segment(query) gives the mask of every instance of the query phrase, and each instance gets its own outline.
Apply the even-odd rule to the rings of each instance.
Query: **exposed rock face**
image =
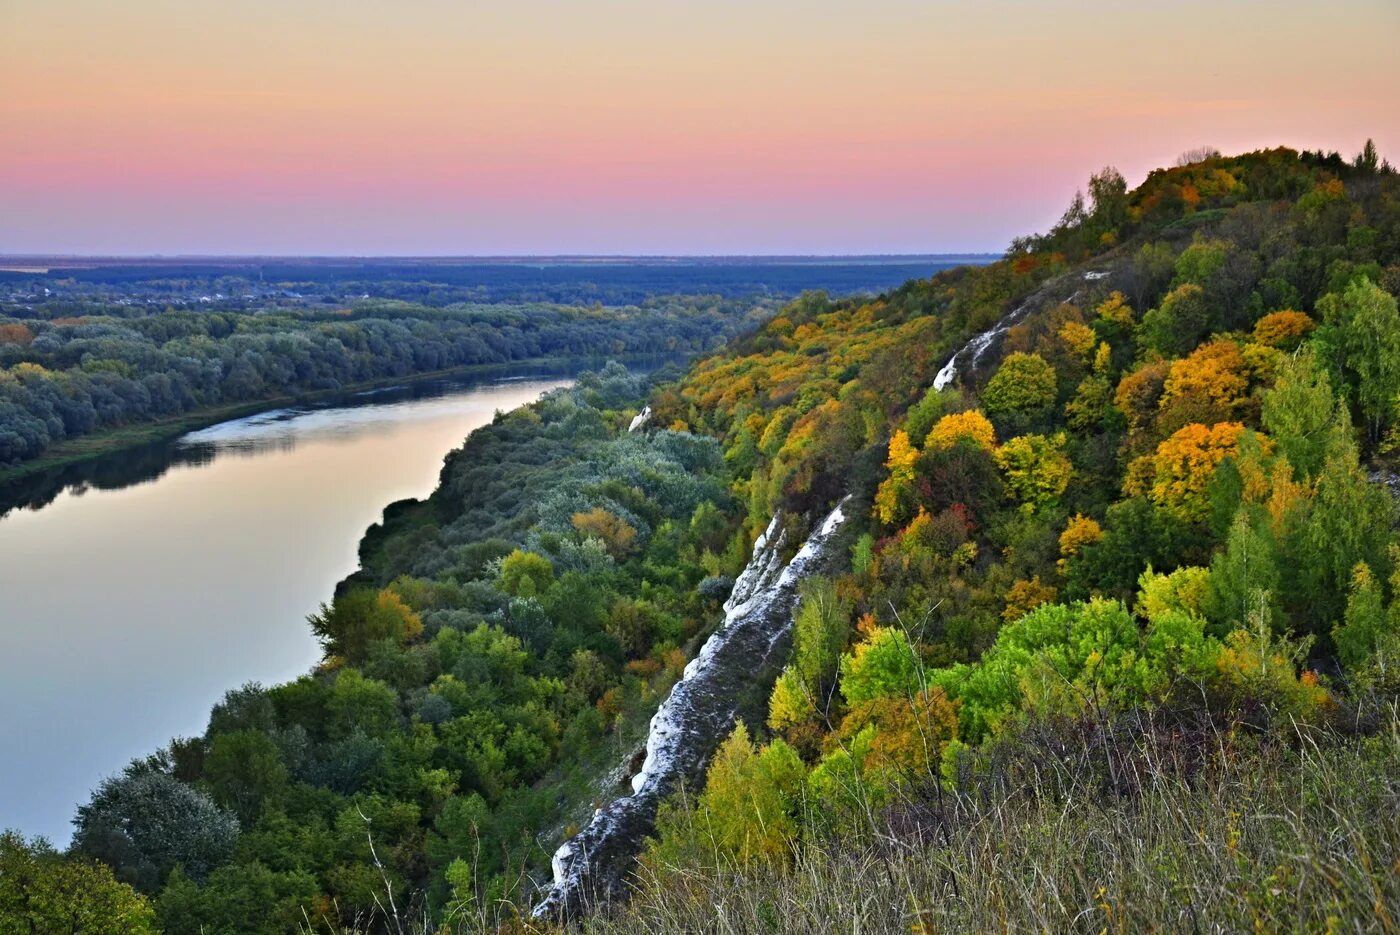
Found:
[[[1027,300],[1007,314],[990,329],[977,335],[953,355],[935,377],[933,384],[933,389],[940,390],[950,385],[958,376],[960,359],[968,368],[975,368],[980,363],[981,359],[994,342],[1029,313],[1035,305],[1034,297]]]
[[[534,911],[535,917],[570,916],[625,892],[627,870],[654,823],[658,803],[682,784],[698,785],[713,752],[732,729],[746,694],[753,690],[756,676],[775,673],[787,648],[799,580],[824,568],[830,557],[829,545],[846,519],[843,501],[826,517],[785,567],[780,559],[785,539],[776,516],[754,546],[752,557],[724,605],[725,621],[704,645],[652,719],[642,768],[632,779],[633,794],[619,798],[595,813],[587,828],[559,848],[552,859],[554,882]]]
[[[1111,263],[1108,268],[1061,274],[1047,281],[1006,314],[991,328],[975,336],[955,352],[935,377],[932,388],[939,390],[951,385],[960,374],[980,366],[985,356],[1008,331],[1034,313],[1065,302],[1073,303],[1078,300],[1083,291],[1085,282],[1096,283],[1118,275],[1118,271]]]

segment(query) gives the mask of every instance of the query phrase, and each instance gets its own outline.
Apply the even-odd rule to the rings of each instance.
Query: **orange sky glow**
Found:
[[[169,0],[0,2],[0,252],[398,254],[643,253],[860,253],[998,250],[1013,236],[1051,224],[1090,171],[1114,163],[1133,183],[1186,148],[1207,144],[1231,151],[1281,144],[1354,153],[1369,136],[1393,162],[1400,156],[1400,4],[1392,0],[1177,2],[1042,0],[908,0],[739,2],[494,0],[250,0],[239,4]]]

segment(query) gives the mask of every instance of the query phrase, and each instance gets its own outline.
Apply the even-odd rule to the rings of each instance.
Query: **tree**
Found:
[[[945,748],[956,737],[958,724],[956,711],[941,689],[934,687],[909,697],[889,696],[872,698],[853,707],[843,720],[836,737],[848,745],[859,735],[873,726],[875,734],[870,738],[869,753],[863,764],[868,769],[926,780],[934,774]]]
[[[13,831],[0,832],[0,930],[17,935],[156,935],[155,913],[145,898],[126,884],[118,882],[104,864],[62,857],[41,838],[29,843]]]
[[[1014,352],[1008,355],[981,393],[981,400],[989,413],[1033,418],[1045,415],[1054,404],[1057,394],[1057,377],[1054,367],[1037,354],[1020,352]]]
[[[1126,701],[1140,700],[1145,680],[1139,628],[1120,602],[1097,600],[1073,605],[1043,604],[999,631],[995,644],[976,663],[959,665],[929,673],[930,680],[960,704],[961,737],[970,741],[980,739],[1016,712],[1025,709],[1076,711],[1091,700],[1118,697]]]
[[[800,678],[814,689],[833,678],[837,671],[841,653],[850,634],[851,602],[839,596],[831,580],[823,576],[804,579],[799,588],[800,598],[794,622],[793,665]]]
[[[1217,340],[1196,348],[1187,357],[1172,362],[1165,381],[1160,406],[1162,413],[1161,431],[1166,432],[1191,422],[1210,424],[1226,421],[1236,417],[1243,404],[1249,381],[1246,366],[1238,345],[1229,340]]]
[[[1264,394],[1260,421],[1276,443],[1280,452],[1304,479],[1316,476],[1331,451],[1350,444],[1350,418],[1345,406],[1340,405],[1333,393],[1326,371],[1317,366],[1311,349],[1306,348],[1281,360],[1276,370],[1274,386]]]
[[[1127,419],[1130,428],[1136,430],[1144,427],[1156,416],[1171,364],[1165,361],[1155,361],[1144,364],[1121,378],[1114,394],[1114,403]]]
[[[307,617],[313,632],[320,640],[328,657],[342,659],[354,665],[365,661],[372,642],[387,639],[401,644],[422,634],[422,619],[393,591],[355,588],[336,598],[330,607],[322,603],[320,611]]]
[[[157,891],[175,866],[183,867],[186,874],[200,881],[231,854],[240,829],[236,819],[201,791],[140,763],[130,765],[122,775],[104,780],[88,804],[78,807],[72,852],[100,860],[112,868],[117,879],[147,893]]]
[[[1134,325],[1136,320],[1134,311],[1123,293],[1115,290],[1102,302],[1096,308],[1096,315],[1099,320],[1121,328],[1130,328]]]
[[[1372,438],[1379,438],[1395,412],[1396,397],[1400,390],[1400,315],[1395,298],[1365,277],[1352,281],[1341,294],[1331,293],[1318,300],[1317,307],[1325,324],[1317,336],[1335,372],[1339,374],[1370,429]]]
[[[1116,229],[1128,219],[1128,202],[1126,180],[1114,166],[1108,166],[1091,176],[1088,185],[1089,198],[1091,206],[1090,217],[1093,233],[1097,235],[1100,243],[1110,245],[1116,241]]]
[[[1203,288],[1208,286],[1212,278],[1225,265],[1230,248],[1230,243],[1226,241],[1205,239],[1198,236],[1177,258],[1173,286],[1180,286],[1187,283],[1192,283]]]
[[[1064,323],[1056,334],[1073,356],[1081,360],[1086,360],[1098,342],[1097,336],[1091,328],[1081,322],[1072,320]]]
[[[1023,511],[1029,513],[1039,512],[1054,505],[1067,487],[1073,472],[1073,465],[1063,451],[1066,441],[1063,432],[1051,437],[1040,435],[1028,435],[1015,437],[998,449],[995,456],[998,464],[1005,473],[1007,488],[1014,498],[1020,501]]]
[[[889,473],[878,489],[875,498],[876,515],[882,523],[889,524],[897,522],[906,515],[912,505],[915,466],[919,453],[912,445],[906,432],[901,429],[895,431],[889,443],[888,454],[885,466]]]
[[[516,597],[538,597],[548,590],[554,579],[553,563],[547,558],[537,554],[516,549],[501,562],[498,584],[502,591]]]
[[[1316,326],[1316,322],[1305,313],[1293,310],[1282,310],[1265,315],[1256,322],[1253,331],[1253,338],[1256,343],[1290,352],[1296,350],[1302,341]]]
[[[649,843],[647,860],[658,866],[701,865],[718,860],[726,864],[786,862],[798,832],[797,817],[806,770],[795,750],[779,739],[759,750],[753,743],[742,721],[721,745],[707,770],[704,788],[689,811],[684,801],[664,803],[657,816],[657,836]]]
[[[1209,515],[1208,487],[1216,469],[1221,462],[1238,451],[1240,435],[1245,431],[1243,424],[1223,422],[1210,427],[1199,424],[1187,425],[1162,442],[1153,454],[1142,461],[1145,489],[1138,490],[1134,481],[1132,492],[1145,492],[1153,501],[1170,514],[1188,522],[1203,522]]]
[[[911,697],[923,688],[922,667],[914,648],[901,630],[885,627],[876,627],[865,640],[855,646],[853,652],[842,656],[840,690],[848,704],[854,705],[877,698],[890,696]]]
[[[1238,511],[1229,531],[1224,550],[1217,553],[1212,562],[1206,608],[1208,617],[1218,625],[1217,633],[1226,633],[1247,624],[1250,612],[1265,604],[1269,609],[1271,618],[1279,629],[1286,629],[1286,621],[1278,617],[1282,580],[1278,559],[1278,545],[1265,524],[1258,519],[1247,506]]]
[[[1188,282],[1178,286],[1164,297],[1159,307],[1149,310],[1143,317],[1136,334],[1137,343],[1145,355],[1166,358],[1180,357],[1190,351],[1210,329],[1211,321],[1210,309],[1203,289],[1195,283]]]
[[[1284,546],[1294,558],[1290,577],[1292,609],[1308,621],[1311,631],[1325,634],[1342,614],[1356,564],[1364,562],[1371,568],[1384,568],[1386,546],[1397,506],[1387,490],[1371,482],[1357,460],[1355,449],[1348,447],[1329,456],[1316,480],[1316,491],[1301,521],[1292,525]]]
[[[1068,522],[1058,541],[1060,556],[1058,567],[1063,574],[1071,560],[1078,555],[1085,547],[1102,539],[1104,533],[1100,524],[1092,518],[1076,513]]]
[[[1352,578],[1342,623],[1332,631],[1339,658],[1350,669],[1359,669],[1367,664],[1379,648],[1394,650],[1397,635],[1384,608],[1381,589],[1367,564],[1361,561],[1352,571]]]
[[[279,793],[287,783],[287,773],[276,744],[269,736],[261,731],[249,729],[215,735],[205,762],[204,774],[216,801],[233,811],[244,825],[253,826],[262,813],[265,801]]]
[[[572,526],[585,538],[590,537],[599,539],[613,558],[619,560],[624,558],[632,551],[637,533],[636,529],[624,520],[607,510],[595,507],[591,511],[574,513],[572,517]]]
[[[929,430],[924,443],[924,452],[928,453],[950,449],[964,439],[989,452],[994,450],[996,446],[995,430],[991,422],[978,410],[969,410],[944,416]]]

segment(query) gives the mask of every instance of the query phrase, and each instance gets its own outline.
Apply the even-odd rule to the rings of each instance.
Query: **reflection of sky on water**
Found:
[[[226,690],[250,680],[277,682],[296,677],[314,663],[318,651],[303,620],[357,564],[358,538],[390,502],[431,492],[445,457],[471,430],[568,379],[541,378],[519,381],[396,389],[332,406],[277,410],[192,433],[178,442],[152,446],[33,479],[17,501],[37,507],[0,514],[0,825],[66,842],[74,809],[100,779],[176,737],[203,733],[209,708]]]
[[[399,430],[412,423],[438,420],[462,411],[463,403],[458,395],[387,402],[370,402],[352,407],[308,408],[283,408],[224,423],[186,434],[179,441],[180,448],[196,448],[206,446],[217,452],[255,453],[270,450],[290,451],[299,443],[318,441],[342,442],[351,441],[364,434]]]

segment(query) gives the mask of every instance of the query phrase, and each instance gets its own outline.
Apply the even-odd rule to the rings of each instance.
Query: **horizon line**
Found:
[[[858,253],[554,253],[448,254],[340,253],[124,253],[30,252],[0,252],[0,261],[23,260],[137,261],[142,260],[235,260],[239,261],[280,260],[508,261],[539,260],[772,260],[811,259],[914,259],[968,257],[1004,257],[1006,251],[984,250],[963,251]]]

